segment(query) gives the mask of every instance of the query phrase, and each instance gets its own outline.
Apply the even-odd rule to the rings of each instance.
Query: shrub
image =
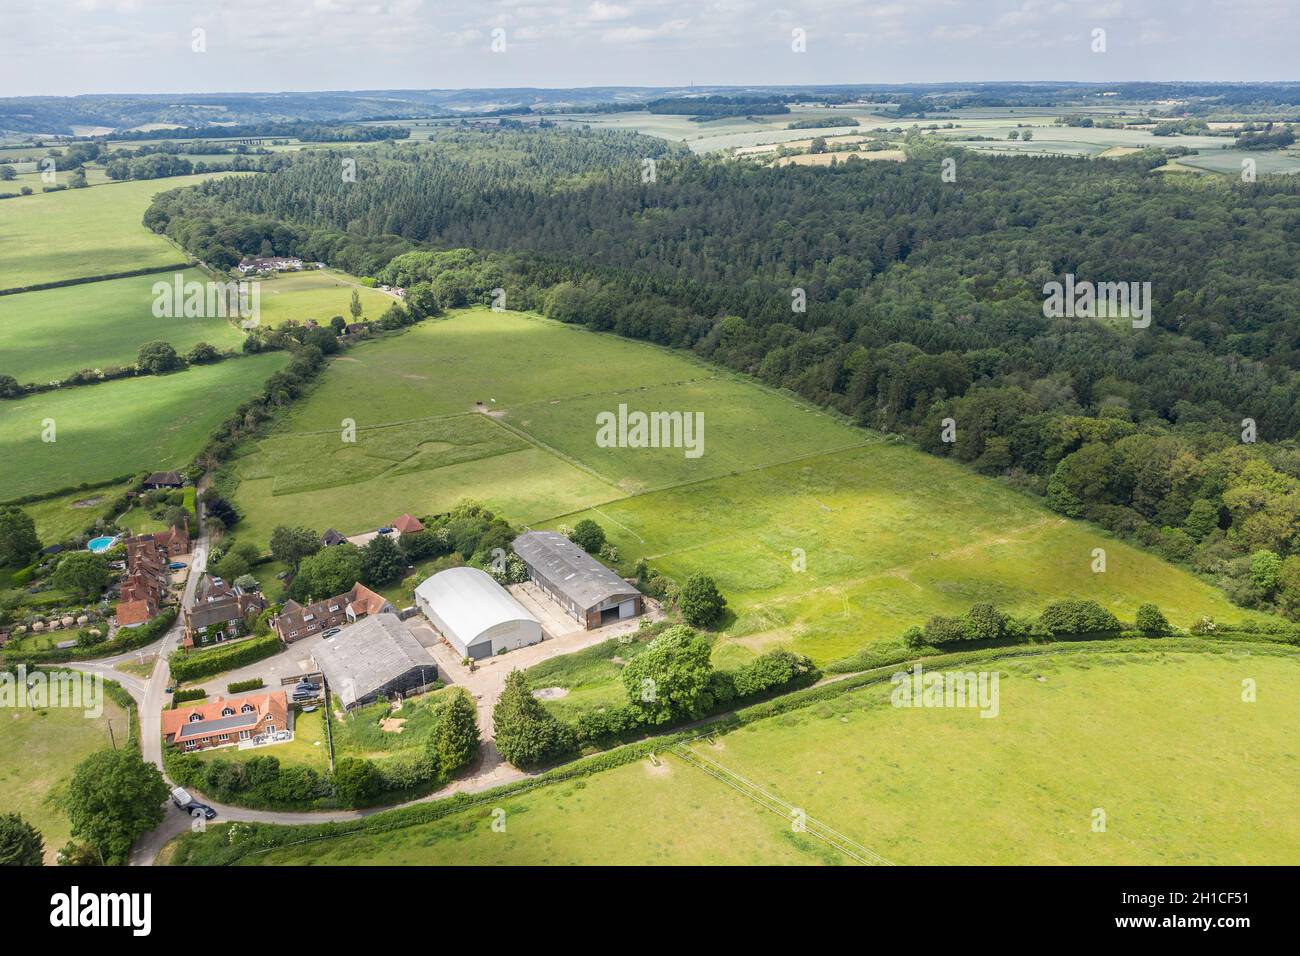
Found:
[[[1000,638],[1005,634],[1006,617],[992,605],[987,603],[973,605],[963,620],[964,636],[969,640],[991,640]]]
[[[1136,615],[1136,628],[1145,635],[1152,637],[1168,635],[1172,632],[1171,626],[1158,607],[1152,603],[1145,603],[1138,607]]]
[[[366,802],[378,792],[382,783],[382,779],[374,763],[363,758],[345,757],[337,762],[331,778],[334,788],[343,801],[350,804],[356,804]]]
[[[187,702],[206,698],[207,692],[202,688],[185,689],[177,690],[173,693],[173,710],[178,705]]]
[[[936,645],[963,640],[967,637],[963,619],[936,615],[927,620],[924,629],[925,643]]]
[[[227,689],[228,693],[241,693],[247,691],[263,688],[265,686],[263,678],[254,678],[245,680],[233,682],[227,685]]]
[[[726,600],[719,592],[712,578],[698,573],[690,577],[678,596],[677,603],[687,623],[695,627],[712,627],[719,622],[726,608]]]
[[[1092,600],[1068,600],[1051,603],[1040,615],[1040,622],[1054,636],[1068,636],[1099,633],[1112,633],[1121,630],[1120,624],[1113,614]]]
[[[169,657],[169,664],[173,678],[181,682],[194,680],[257,662],[277,653],[282,647],[277,635],[270,634],[241,641],[197,653],[178,650]]]

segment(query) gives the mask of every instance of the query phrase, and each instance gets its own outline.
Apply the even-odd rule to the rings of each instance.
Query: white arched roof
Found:
[[[540,622],[507,591],[484,571],[470,567],[458,567],[439,572],[418,585],[415,591],[418,600],[436,615],[443,630],[450,630],[466,646],[473,644],[488,630],[511,622],[527,622],[540,627]]]

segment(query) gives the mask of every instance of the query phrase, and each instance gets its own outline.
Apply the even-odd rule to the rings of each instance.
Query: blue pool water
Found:
[[[97,554],[104,552],[113,546],[116,538],[111,536],[101,536],[90,540],[87,544],[87,549],[91,552]]]

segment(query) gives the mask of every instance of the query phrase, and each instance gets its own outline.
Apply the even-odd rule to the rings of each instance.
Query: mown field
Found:
[[[265,326],[276,327],[288,320],[303,322],[314,318],[320,325],[328,325],[332,317],[341,316],[349,323],[353,321],[349,312],[352,290],[357,290],[363,308],[362,321],[376,320],[392,305],[399,302],[397,298],[379,290],[361,286],[356,279],[336,270],[307,270],[276,275],[260,280],[260,323]]]
[[[711,369],[684,355],[523,315],[475,309],[357,347],[335,361],[312,392],[265,441],[237,462],[236,505],[246,517],[237,533],[265,549],[277,523],[362,532],[405,512],[431,514],[466,496],[481,500],[517,524],[552,527],[592,517],[619,548],[624,573],[641,557],[679,582],[698,570],[716,578],[735,613],[714,655],[731,662],[783,644],[827,663],[940,613],[961,613],[974,602],[991,601],[1011,612],[1034,613],[1060,597],[1094,598],[1130,621],[1140,602],[1156,601],[1179,627],[1205,615],[1234,622],[1243,615],[1211,586],[1084,523],[1068,521],[1002,484],[837,420],[787,395]],[[622,405],[630,410],[704,413],[703,455],[689,459],[682,448],[599,447],[596,415]],[[1092,573],[1092,550],[1107,550],[1107,572]],[[357,442],[342,441],[346,417],[358,422]],[[491,415],[471,411],[480,400]]]
[[[0,403],[0,460],[22,465],[0,470],[0,500],[141,471],[183,467],[202,446],[212,430],[288,361],[287,353],[268,353],[234,359],[163,376],[145,376],[39,394]],[[55,442],[42,441],[46,421],[54,422]]]
[[[1300,727],[1300,701],[1293,692],[1300,665],[1293,651],[1187,653],[1171,648],[1144,653],[1078,653],[999,661],[999,714],[989,720],[973,709],[892,708],[889,683],[864,688],[691,745],[696,754],[895,864],[1210,865],[1294,864],[1300,857],[1300,793],[1292,784],[1300,768],[1293,738]],[[662,754],[658,768],[648,760],[482,804],[428,824],[325,840],[248,856],[242,862],[266,865],[322,864],[477,865],[504,864],[809,864],[854,862],[806,833],[794,833],[788,816],[771,811],[677,755]],[[1257,702],[1242,701],[1242,681],[1255,681]],[[493,810],[504,810],[505,832],[493,831]],[[1097,809],[1105,811],[1105,831],[1094,832]]]
[[[126,491],[129,485],[121,484],[88,489],[23,505],[22,509],[35,521],[37,533],[43,543],[51,543],[63,540],[81,531],[101,515],[107,503]]]
[[[13,198],[0,203],[0,289],[155,267],[160,268],[186,260],[185,254],[141,224],[142,215],[156,193],[204,181],[213,176],[203,175],[129,182]]]
[[[105,699],[103,715],[98,718],[87,718],[82,711],[63,708],[32,709],[28,708],[6,708],[0,719],[0,811],[18,813],[41,832],[44,837],[46,864],[54,864],[58,850],[70,839],[70,823],[56,802],[71,779],[76,764],[93,752],[110,746],[107,722],[112,721],[119,745],[124,745],[128,729],[125,710]]]
[[[10,375],[22,383],[43,383],[64,378],[83,369],[134,364],[141,344],[158,340],[170,342],[182,355],[201,341],[221,349],[238,348],[245,335],[227,318],[155,317],[153,285],[158,282],[174,283],[174,273],[165,272],[0,297],[0,374]],[[183,271],[184,281],[206,282],[209,278],[197,269]]]

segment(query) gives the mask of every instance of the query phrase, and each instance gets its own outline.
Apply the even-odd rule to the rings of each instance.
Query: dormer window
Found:
[[[241,707],[241,713],[251,713],[256,709],[250,704],[246,703]]]
[[[194,713],[189,716],[188,721],[191,723],[201,721],[203,718],[201,714],[197,713]]]
[[[232,708],[226,707],[221,711],[221,715],[223,718],[233,716],[235,712]]]

